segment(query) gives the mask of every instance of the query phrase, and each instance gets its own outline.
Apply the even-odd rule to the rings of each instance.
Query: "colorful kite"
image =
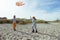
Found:
[[[19,6],[23,6],[24,4],[24,3],[20,1],[15,3],[17,4],[15,5]]]

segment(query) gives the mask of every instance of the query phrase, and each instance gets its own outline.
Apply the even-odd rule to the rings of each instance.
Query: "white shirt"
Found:
[[[16,23],[16,19],[14,17],[13,19],[13,23]]]

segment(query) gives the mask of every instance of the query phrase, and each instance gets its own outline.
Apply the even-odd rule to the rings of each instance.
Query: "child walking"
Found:
[[[14,14],[13,19],[13,28],[15,32],[16,30],[16,16]]]

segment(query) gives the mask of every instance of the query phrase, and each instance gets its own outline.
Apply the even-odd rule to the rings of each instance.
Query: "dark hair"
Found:
[[[35,19],[37,18],[33,17],[34,20],[37,20]]]
[[[14,19],[16,17],[14,14]]]

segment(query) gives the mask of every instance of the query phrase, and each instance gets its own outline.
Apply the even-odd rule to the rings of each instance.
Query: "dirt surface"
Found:
[[[50,24],[37,24],[38,33],[32,33],[32,24],[20,25],[18,23],[16,28],[18,30],[14,31],[12,25],[13,24],[0,24],[0,40],[60,40],[60,23],[52,23]]]

